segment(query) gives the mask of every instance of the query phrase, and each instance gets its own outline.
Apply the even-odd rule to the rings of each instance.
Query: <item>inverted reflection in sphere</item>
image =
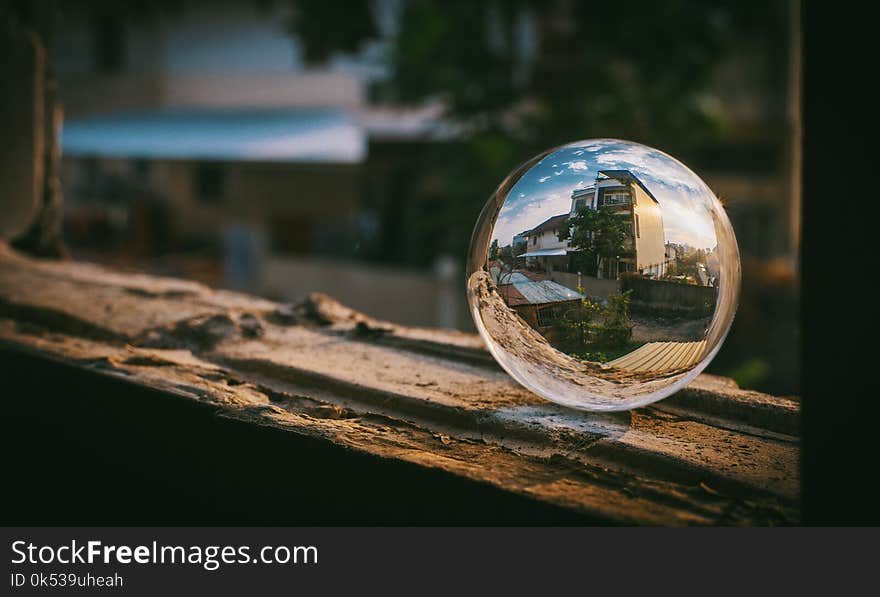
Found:
[[[714,357],[730,327],[737,305],[740,275],[739,254],[732,227],[718,199],[696,174],[666,153],[643,145],[618,140],[598,139],[572,143],[543,153],[514,171],[504,180],[483,210],[474,231],[468,261],[468,299],[476,325],[497,361],[521,384],[549,400],[585,410],[624,410],[660,400],[692,380]]]

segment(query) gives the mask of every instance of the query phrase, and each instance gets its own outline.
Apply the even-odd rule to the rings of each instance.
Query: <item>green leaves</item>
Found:
[[[580,301],[577,307],[570,309],[557,323],[554,331],[558,347],[566,353],[585,360],[604,361],[609,354],[614,358],[632,349],[631,345],[633,325],[628,312],[632,291],[609,295],[607,305],[602,305],[585,298]]]
[[[615,258],[625,252],[624,242],[628,235],[624,217],[620,216],[611,209],[606,207],[601,207],[597,211],[583,206],[574,216],[569,218],[563,225],[558,234],[559,240],[570,240],[572,248],[592,254],[602,258]]]
[[[372,4],[369,0],[349,0],[342,4],[323,0],[293,0],[291,4],[293,9],[288,29],[300,39],[304,61],[310,64],[323,63],[337,53],[353,53],[359,50],[363,43],[378,36],[378,31],[371,8]]]
[[[648,4],[623,0],[612,2],[560,2],[552,0],[516,0],[489,2],[458,0],[410,0],[402,3],[394,33],[381,38],[388,58],[387,78],[374,83],[373,95],[389,102],[417,105],[440,98],[446,107],[446,117],[464,133],[447,149],[425,145],[411,150],[420,154],[417,165],[401,174],[400,192],[387,198],[394,221],[383,223],[383,235],[393,226],[403,241],[410,230],[420,229],[416,241],[389,248],[379,258],[425,264],[442,251],[464,256],[473,223],[485,199],[514,166],[550,147],[577,139],[605,137],[625,138],[656,146],[699,164],[701,149],[722,139],[730,131],[729,114],[718,84],[720,66],[730,57],[748,51],[783,62],[782,66],[767,64],[766,73],[778,73],[784,64],[786,0],[679,0]],[[291,0],[296,12],[290,30],[299,37],[307,61],[322,61],[336,52],[354,52],[367,40],[379,37],[369,0],[355,0],[341,4],[319,0]],[[595,261],[619,252],[619,230],[596,224],[608,231],[594,242],[580,236],[577,242],[586,249],[577,259]],[[431,179],[432,195],[418,194],[416,180]]]

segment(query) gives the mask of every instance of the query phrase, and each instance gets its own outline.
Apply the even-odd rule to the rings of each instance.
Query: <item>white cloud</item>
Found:
[[[536,167],[517,184],[521,185],[502,210],[493,235],[503,245],[509,244],[514,234],[530,229],[548,218],[569,211],[571,190],[592,184],[588,171],[607,169],[629,169],[650,189],[660,203],[666,242],[687,243],[696,247],[713,247],[716,243],[716,235],[711,213],[716,208],[714,194],[697,176],[681,163],[661,152],[648,147],[609,139],[570,144],[548,159],[541,168]],[[563,156],[567,159],[573,156],[584,156],[581,160],[559,161],[560,170],[556,170],[557,163],[550,167],[552,160]]]
[[[693,174],[675,160],[648,147],[640,145],[633,145],[611,150],[595,157],[596,164],[601,164],[616,168],[626,165],[628,169],[643,178],[650,178],[669,186],[677,186],[693,191],[698,191]]]
[[[569,193],[553,192],[540,199],[533,199],[527,203],[516,213],[503,207],[496,222],[491,238],[498,239],[500,246],[505,246],[511,243],[514,235],[526,230],[529,230],[551,217],[568,212],[570,205],[570,198]]]

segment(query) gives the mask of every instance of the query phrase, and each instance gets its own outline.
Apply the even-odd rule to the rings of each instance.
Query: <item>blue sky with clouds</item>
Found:
[[[571,191],[592,185],[599,170],[628,170],[641,180],[657,199],[661,209],[666,242],[681,243],[700,248],[712,248],[717,244],[711,211],[717,207],[715,196],[700,178],[678,161],[662,152],[643,145],[618,140],[600,139],[569,144],[548,155],[521,177],[511,190],[499,214],[492,237],[498,239],[501,246],[510,244],[514,234],[531,229],[550,217],[570,211]]]

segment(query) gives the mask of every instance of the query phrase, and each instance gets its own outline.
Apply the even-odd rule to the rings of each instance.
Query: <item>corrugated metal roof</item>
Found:
[[[549,280],[533,281],[520,274],[513,274],[511,281],[514,287],[524,298],[529,304],[541,304],[568,301],[587,297],[560,284]]]
[[[527,277],[523,273],[517,272],[513,272],[506,281],[511,284],[518,283],[528,283],[533,281]]]
[[[358,163],[366,157],[366,132],[339,109],[194,109],[186,108],[123,113],[64,122],[62,134],[62,144],[65,154],[71,155],[137,158],[195,159],[251,161]]]
[[[529,304],[529,302],[518,292],[513,284],[506,284],[499,286],[499,291],[505,302],[508,306],[512,307]]]

